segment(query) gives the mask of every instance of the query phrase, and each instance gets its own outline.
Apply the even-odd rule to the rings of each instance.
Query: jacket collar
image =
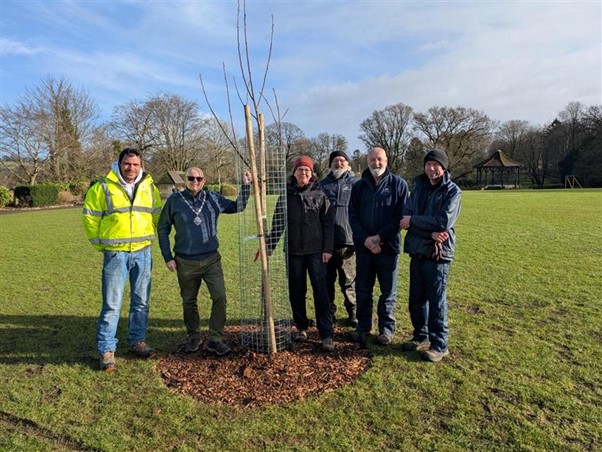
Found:
[[[381,185],[385,180],[390,178],[391,174],[392,174],[389,168],[389,166],[387,166],[379,184],[377,185],[376,186],[375,180],[371,173],[369,168],[363,171],[362,175],[362,179],[372,187],[376,187],[381,186]]]

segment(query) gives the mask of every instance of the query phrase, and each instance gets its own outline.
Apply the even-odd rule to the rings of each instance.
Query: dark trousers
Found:
[[[414,331],[413,335],[414,339],[422,341],[428,338],[431,343],[431,350],[444,351],[448,345],[448,310],[446,296],[447,281],[451,262],[445,261],[436,261],[418,257],[412,257],[410,263],[409,312]]]
[[[396,324],[395,315],[396,297],[399,254],[386,254],[356,253],[356,282],[358,331],[365,333],[372,331],[373,315],[373,288],[378,277],[381,294],[378,300],[377,310],[379,334],[390,336],[394,333]]]
[[[356,294],[355,290],[356,264],[355,254],[353,246],[343,246],[345,247],[335,249],[331,258],[327,264],[326,269],[326,282],[328,295],[330,306],[330,312],[334,315],[337,309],[335,302],[335,283],[338,275],[339,285],[344,298],[344,306],[350,319],[356,317]]]
[[[289,295],[294,322],[298,330],[308,330],[309,324],[306,308],[307,280],[307,274],[309,276],[313,291],[314,305],[317,326],[320,337],[324,339],[333,337],[333,325],[332,318],[330,313],[328,295],[326,289],[326,266],[322,261],[322,253],[315,253],[306,255],[288,255],[288,273]]]
[[[227,303],[225,286],[220,254],[216,251],[203,260],[189,260],[176,257],[177,273],[183,304],[183,311],[184,323],[189,335],[200,336],[200,322],[197,299],[202,280],[206,283],[212,302],[211,312],[209,322],[209,335],[211,340],[221,340],[226,322],[226,307]]]

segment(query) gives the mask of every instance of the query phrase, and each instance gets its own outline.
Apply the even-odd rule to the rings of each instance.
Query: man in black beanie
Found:
[[[353,245],[352,231],[349,223],[348,208],[352,186],[357,181],[349,165],[349,158],[344,151],[335,151],[330,154],[329,159],[330,172],[319,184],[327,195],[334,211],[334,247],[333,254],[327,265],[327,273],[326,282],[330,305],[330,309],[334,322],[337,308],[335,302],[335,283],[338,275],[340,288],[344,298],[344,306],[347,312],[347,320],[352,327],[357,327],[355,286],[356,268],[355,249]]]
[[[461,190],[451,179],[448,170],[448,158],[444,151],[434,149],[428,151],[424,158],[424,173],[415,179],[414,186],[408,201],[405,205],[400,227],[407,230],[403,250],[410,255],[409,311],[413,329],[413,337],[402,344],[402,350],[407,351],[415,350],[425,352],[425,357],[432,362],[438,362],[449,355],[448,344],[448,324],[446,290],[449,268],[454,257],[455,245],[455,223],[459,215],[461,206]]]

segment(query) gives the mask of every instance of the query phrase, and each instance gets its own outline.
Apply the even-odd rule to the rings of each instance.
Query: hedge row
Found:
[[[29,186],[19,186],[15,188],[14,192],[16,204],[21,206],[38,207],[59,205],[59,194],[60,188],[58,184],[39,184],[41,185]]]
[[[11,196],[10,191],[9,189],[3,186],[0,186],[0,208],[4,207],[9,204],[11,200]]]

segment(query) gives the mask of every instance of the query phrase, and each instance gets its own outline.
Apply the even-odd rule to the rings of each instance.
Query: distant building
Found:
[[[168,171],[168,175],[155,182],[160,191],[162,198],[166,198],[176,191],[179,191],[185,188],[185,183],[184,179],[185,175],[185,172],[177,171]]]
[[[479,163],[472,166],[477,170],[477,178],[476,182],[478,187],[489,188],[519,188],[520,174],[520,168],[524,165],[511,159],[502,150],[497,150],[491,156]]]

